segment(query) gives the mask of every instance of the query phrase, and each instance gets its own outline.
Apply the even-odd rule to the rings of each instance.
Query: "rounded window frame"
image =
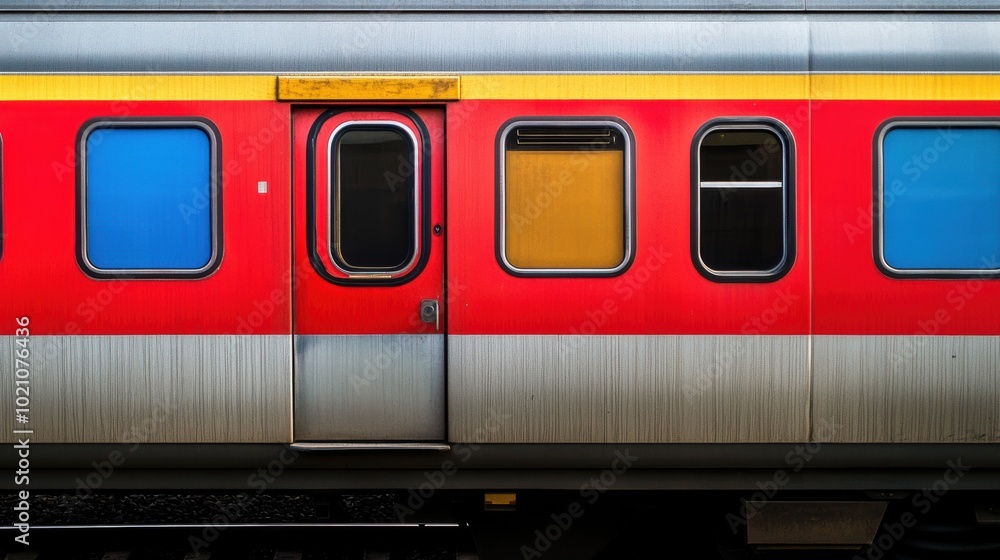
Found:
[[[222,141],[220,131],[213,122],[205,117],[152,117],[118,118],[98,117],[85,122],[78,133],[76,144],[77,169],[76,186],[76,210],[77,228],[76,253],[78,265],[83,272],[92,278],[104,280],[119,279],[201,279],[210,276],[221,266],[224,251],[223,240],[224,236],[222,204],[222,188],[223,178],[221,160]],[[126,129],[131,128],[197,128],[205,133],[209,141],[209,195],[211,234],[211,250],[207,264],[197,269],[106,269],[98,267],[90,261],[87,252],[87,142],[91,134],[102,129]]]
[[[377,120],[367,121],[355,120],[341,123],[331,132],[327,147],[327,201],[334,201],[335,207],[331,212],[330,223],[327,229],[328,255],[335,268],[349,279],[361,279],[375,275],[388,279],[394,279],[407,276],[417,267],[423,247],[421,241],[421,197],[424,186],[421,181],[423,164],[420,157],[419,142],[414,131],[400,122],[387,120]],[[347,133],[353,130],[386,130],[393,129],[402,132],[401,136],[409,142],[413,159],[413,178],[414,182],[411,211],[413,220],[413,241],[409,258],[402,265],[395,267],[361,267],[350,265],[339,251],[339,242],[340,228],[333,225],[339,225],[341,208],[340,194],[339,167],[333,167],[337,160],[333,155],[335,146],[339,149],[339,140]]]
[[[721,117],[709,121],[700,127],[693,138],[691,152],[691,253],[693,265],[702,276],[714,282],[725,283],[767,283],[779,280],[788,274],[794,265],[796,255],[795,190],[795,148],[794,137],[786,125],[777,119],[766,117]],[[773,268],[765,271],[739,270],[733,271],[721,271],[711,268],[703,261],[701,253],[701,147],[707,135],[720,130],[757,130],[772,132],[781,143],[783,176],[782,191],[784,250],[781,261]]]
[[[577,277],[595,278],[620,276],[630,268],[635,258],[636,234],[635,138],[631,129],[625,121],[614,117],[522,117],[513,118],[503,123],[497,134],[495,159],[496,163],[495,182],[495,257],[500,267],[511,276],[531,278],[544,277],[552,278]],[[616,129],[623,138],[623,201],[624,249],[622,262],[614,267],[606,269],[582,268],[519,268],[508,261],[506,253],[506,150],[507,136],[520,126],[583,127],[605,126]]]
[[[426,124],[414,111],[404,108],[376,107],[336,107],[325,110],[314,120],[309,129],[306,145],[306,213],[306,247],[311,267],[325,281],[335,285],[347,287],[367,287],[372,286],[391,287],[405,284],[420,276],[430,259],[431,247],[431,137]],[[317,149],[318,144],[326,146],[326,158],[330,158],[329,140],[323,135],[324,143],[319,142],[323,128],[330,120],[345,114],[372,111],[401,118],[400,126],[411,129],[418,141],[417,158],[422,171],[416,177],[417,203],[420,210],[417,223],[419,250],[414,264],[406,273],[390,276],[380,273],[344,273],[331,258],[330,251],[323,253],[317,248],[320,236],[317,206],[317,189],[329,188],[329,159],[327,159],[327,177],[317,177],[318,162],[323,156]],[[332,234],[328,231],[325,236],[328,243]],[[332,265],[337,274],[332,273],[327,264]],[[354,119],[356,123],[372,122]],[[330,263],[324,262],[324,257],[330,258]],[[327,230],[330,224],[327,218]],[[331,130],[330,139],[334,136]]]
[[[964,128],[990,128],[1000,130],[1000,120],[976,117],[894,117],[883,122],[877,127],[873,140],[873,182],[872,215],[876,221],[872,228],[873,260],[880,273],[887,277],[895,279],[973,279],[990,280],[1000,278],[1000,268],[994,269],[902,269],[896,268],[886,262],[884,251],[884,216],[883,212],[884,184],[883,164],[885,136],[895,128],[939,128],[945,126]]]

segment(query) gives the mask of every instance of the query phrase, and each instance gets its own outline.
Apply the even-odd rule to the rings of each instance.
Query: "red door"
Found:
[[[412,109],[379,107],[305,107],[293,111],[294,147],[294,356],[294,436],[296,441],[439,441],[445,439],[445,420],[443,272],[444,266],[443,219],[443,111],[431,108]]]

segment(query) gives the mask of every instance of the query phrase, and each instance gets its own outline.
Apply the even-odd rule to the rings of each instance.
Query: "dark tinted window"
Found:
[[[703,136],[698,150],[697,209],[697,251],[703,271],[713,275],[732,276],[770,276],[780,273],[788,259],[788,186],[786,149],[781,137],[772,129],[758,126],[748,127],[715,127]]]
[[[415,187],[416,175],[414,142],[402,129],[390,126],[355,126],[338,134],[332,146],[332,167],[335,174],[332,206],[333,257],[338,266],[349,272],[390,271],[404,269],[415,255]]]
[[[702,182],[747,182],[760,181],[781,182],[783,178],[783,154],[781,141],[775,133],[768,131],[716,130],[705,136],[702,142],[700,168]]]

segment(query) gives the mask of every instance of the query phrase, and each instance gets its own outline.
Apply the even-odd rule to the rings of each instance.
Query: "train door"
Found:
[[[294,177],[294,438],[296,442],[433,442],[445,439],[444,246],[443,110],[435,108],[376,107],[306,107],[293,109]]]

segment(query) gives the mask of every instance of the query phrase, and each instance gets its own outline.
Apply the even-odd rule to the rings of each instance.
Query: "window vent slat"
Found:
[[[618,139],[611,129],[597,129],[575,128],[562,130],[554,129],[525,129],[516,131],[516,144],[520,146],[588,146],[601,147],[614,146]]]
[[[725,189],[748,188],[772,188],[779,189],[784,185],[780,182],[758,181],[754,182],[746,181],[702,181],[700,184],[701,188],[710,189]]]

